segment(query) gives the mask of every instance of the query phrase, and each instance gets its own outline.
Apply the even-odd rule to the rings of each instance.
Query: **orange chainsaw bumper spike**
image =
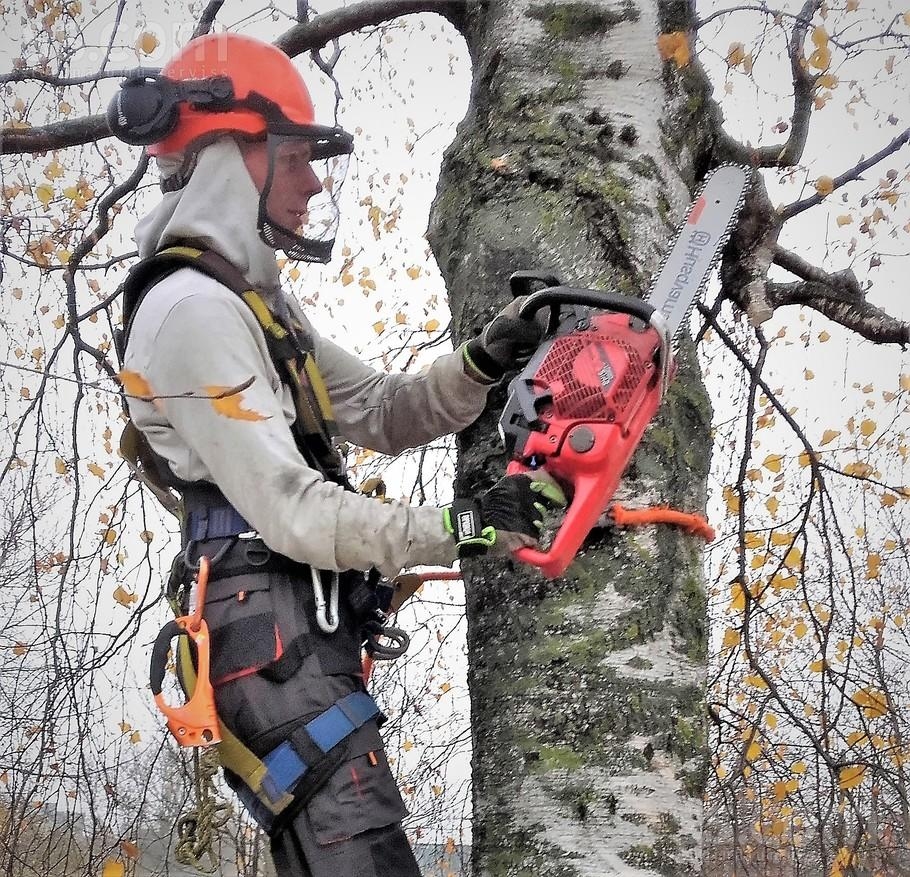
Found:
[[[166,719],[169,730],[182,746],[192,747],[213,745],[221,740],[210,677],[210,640],[208,628],[203,616],[210,563],[208,557],[201,557],[196,580],[196,604],[191,614],[179,617],[164,626],[157,637],[152,650],[150,673],[150,686],[157,706]],[[195,647],[196,657],[196,682],[184,706],[169,706],[164,699],[162,690],[172,638],[187,635]]]

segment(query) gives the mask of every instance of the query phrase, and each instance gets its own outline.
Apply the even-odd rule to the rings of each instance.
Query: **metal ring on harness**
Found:
[[[202,556],[195,562],[191,560],[192,549],[198,544],[195,540],[189,540],[186,546],[183,556],[183,562],[187,571],[199,572]],[[219,549],[209,560],[210,567],[214,567],[227,553],[237,540],[237,535],[226,539],[224,544]]]
[[[339,576],[338,572],[332,572],[329,600],[327,602],[320,571],[311,566],[311,574],[315,599],[317,623],[321,631],[327,634],[332,634],[337,631],[339,624]]]

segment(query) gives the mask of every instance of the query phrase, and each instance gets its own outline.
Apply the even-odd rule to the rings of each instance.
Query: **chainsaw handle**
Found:
[[[150,686],[153,696],[161,693],[166,672],[168,653],[170,649],[170,644],[172,639],[185,633],[184,629],[180,626],[176,620],[170,620],[160,631],[153,645],[150,664]]]
[[[638,318],[647,324],[651,323],[655,308],[643,300],[620,294],[604,291],[570,287],[560,285],[544,289],[529,295],[520,308],[520,317],[532,320],[537,312],[544,307],[551,307],[546,334],[553,334],[558,326],[560,306],[564,304],[576,304],[593,307],[602,310],[623,313]]]
[[[509,279],[510,290],[514,298],[531,295],[532,291],[532,286],[538,284],[545,288],[558,287],[562,285],[558,277],[554,274],[543,272],[523,270],[514,272]]]

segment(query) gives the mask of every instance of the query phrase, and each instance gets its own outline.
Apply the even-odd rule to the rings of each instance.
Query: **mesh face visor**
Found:
[[[329,261],[337,232],[339,220],[338,195],[345,178],[353,139],[341,129],[316,126],[292,126],[286,123],[280,127],[294,130],[286,133],[274,130],[270,122],[267,138],[268,174],[259,200],[258,229],[263,240],[271,247],[282,250],[292,260],[325,263]]]

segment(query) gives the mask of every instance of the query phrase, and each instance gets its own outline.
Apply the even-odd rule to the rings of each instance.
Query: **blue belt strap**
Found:
[[[380,709],[367,692],[354,692],[347,695],[331,707],[306,724],[304,728],[314,742],[323,753],[327,753],[374,717],[380,714]],[[300,781],[311,767],[300,756],[289,740],[285,741],[270,752],[262,759],[268,770],[268,774],[263,780],[262,787],[272,800],[276,800],[289,791]]]
[[[226,538],[255,530],[240,514],[232,505],[225,505],[205,508],[191,511],[187,516],[186,528],[188,541],[202,541],[208,539]]]

